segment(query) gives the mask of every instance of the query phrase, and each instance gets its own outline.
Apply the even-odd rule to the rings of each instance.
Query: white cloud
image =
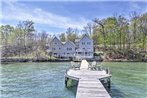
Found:
[[[42,10],[44,9],[38,8],[28,8],[26,5],[15,2],[4,2],[5,4],[2,9],[2,16],[0,16],[1,19],[4,20],[15,20],[20,21],[27,20],[31,20],[35,22],[35,24],[44,24],[49,26],[50,27],[62,28],[65,29],[69,27],[75,28],[82,29],[84,25],[85,25],[90,21],[84,18],[71,19],[71,18],[59,15],[49,12]]]

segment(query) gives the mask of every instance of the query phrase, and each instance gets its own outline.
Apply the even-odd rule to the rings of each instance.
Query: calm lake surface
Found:
[[[2,98],[75,98],[76,92],[75,88],[71,89],[69,89],[65,88],[64,81],[64,76],[66,68],[68,68],[70,63],[69,62],[61,63],[55,63],[46,62],[42,63],[20,63],[2,64],[2,75],[1,80],[2,88],[1,90]],[[102,65],[110,68],[112,75],[111,89],[110,93],[113,98],[147,98],[147,63],[135,62],[103,62]]]

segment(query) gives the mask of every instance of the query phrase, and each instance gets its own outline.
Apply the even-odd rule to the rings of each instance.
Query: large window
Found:
[[[67,48],[67,52],[69,50],[72,50],[72,48]]]

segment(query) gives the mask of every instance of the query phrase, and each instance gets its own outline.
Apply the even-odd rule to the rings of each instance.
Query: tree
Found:
[[[40,32],[40,39],[41,37],[40,44],[40,45],[43,51],[44,50],[45,51],[46,50],[46,46],[48,39],[48,35],[44,30],[41,34]]]
[[[117,23],[118,33],[119,44],[119,48],[122,49],[122,44],[123,46],[123,50],[125,48],[126,38],[126,34],[128,30],[128,22],[126,18],[120,15],[117,19]]]
[[[102,44],[103,40],[102,42],[102,36],[100,31],[99,33],[99,28],[97,24],[95,23],[93,23],[93,27],[92,30],[93,28],[92,37],[94,45],[98,45]]]
[[[14,36],[15,42],[14,40],[15,44],[16,48],[15,46],[16,50],[16,54],[19,55],[20,58],[20,56],[23,52],[24,41],[23,36],[23,31],[19,28],[16,27],[14,30]]]
[[[138,37],[138,20],[140,16],[139,15],[137,12],[134,12],[130,14],[131,20],[130,28],[132,32],[133,41],[133,45],[134,47],[136,43],[137,44],[138,39],[137,35]]]
[[[6,45],[7,47],[8,43],[10,37],[10,34],[14,31],[14,27],[9,25],[3,25],[0,27],[1,39],[1,44]]]
[[[0,28],[1,42],[2,47],[4,47],[4,49],[2,51],[2,56],[5,56],[7,58],[8,57],[10,52],[9,51],[9,46],[11,42],[9,42],[9,40],[11,36],[10,36],[14,29],[15,28],[9,25],[2,25]]]
[[[105,19],[104,22],[105,29],[106,35],[106,41],[107,45],[110,45],[111,46],[116,44],[115,40],[116,38],[116,31],[117,21],[115,17],[109,17]]]
[[[145,50],[146,46],[147,41],[146,43],[147,37],[147,13],[144,13],[144,15],[143,13],[139,19],[139,29],[141,33],[140,33],[142,36],[142,46]]]
[[[73,42],[75,41],[75,40],[78,36],[75,31],[71,28],[68,28],[66,32],[67,38],[67,40],[69,40]]]
[[[60,41],[65,42],[66,41],[66,37],[65,33],[62,33],[59,35]]]
[[[24,50],[26,55],[26,48],[27,44],[26,46],[27,40],[28,35],[34,31],[35,31],[34,26],[34,22],[32,21],[27,20],[25,21],[19,22],[19,24],[17,26],[18,30],[19,28],[20,30],[23,34],[24,45],[23,43],[24,47]]]
[[[83,31],[91,37],[92,37],[93,28],[93,24],[92,23],[88,23],[84,28],[84,30]]]
[[[106,34],[104,24],[104,20],[94,19],[93,21],[99,25],[100,27],[100,29],[99,29],[103,36],[103,42],[105,50],[106,48]]]

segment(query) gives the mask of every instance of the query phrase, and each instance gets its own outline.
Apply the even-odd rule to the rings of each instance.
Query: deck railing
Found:
[[[111,73],[109,67],[105,67],[100,65],[98,66],[91,66],[91,64],[90,64],[88,69],[100,71],[102,71],[103,70],[107,72],[105,73],[110,75]],[[71,61],[70,65],[66,70],[66,75],[67,73],[70,69],[75,69],[73,70],[77,69],[76,70],[78,69],[79,71],[80,67],[80,64],[79,64],[72,62]]]
[[[87,69],[100,71],[105,70],[106,72],[106,74],[111,74],[109,67],[105,67],[100,65],[98,66],[93,66],[89,65],[89,68]]]

